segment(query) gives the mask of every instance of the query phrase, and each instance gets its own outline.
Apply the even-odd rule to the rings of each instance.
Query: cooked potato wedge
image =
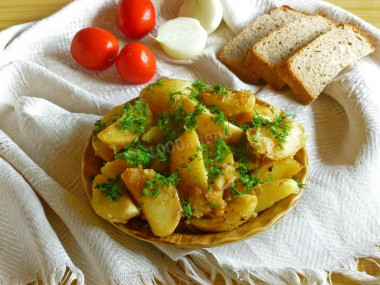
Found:
[[[186,194],[188,200],[191,204],[194,209],[193,213],[193,217],[201,218],[200,217],[211,214],[214,216],[218,216],[223,215],[225,208],[227,204],[223,198],[224,190],[232,184],[236,178],[233,156],[230,152],[226,157],[224,161],[220,165],[220,169],[223,169],[223,173],[217,177],[212,181],[208,182],[209,186],[207,190],[205,191],[197,187],[190,188]],[[186,193],[181,192],[182,195]]]
[[[215,179],[213,187],[217,188],[215,189],[223,190],[231,185],[236,178],[235,168],[234,165],[234,161],[232,153],[229,153],[226,158],[224,162],[225,163],[222,163],[221,167],[223,170],[223,174],[219,176]]]
[[[190,222],[192,226],[193,226],[199,230],[207,232],[220,232],[225,231],[232,230],[236,228],[240,225],[246,222],[250,219],[255,216],[255,210],[257,203],[257,199],[256,195],[250,195],[246,194],[236,199],[232,199],[225,208],[223,215],[214,217],[213,216],[198,218],[191,218]]]
[[[95,134],[92,139],[92,145],[96,155],[106,161],[111,161],[114,157],[114,150],[102,142],[97,138],[97,134]],[[124,104],[115,107],[105,115],[101,121],[103,128],[105,128],[114,123],[117,119],[123,112],[123,110]]]
[[[162,130],[161,130],[159,126],[152,126],[148,131],[141,136],[141,140],[149,144],[154,145],[160,144],[164,142],[164,134]]]
[[[273,121],[275,117],[275,116],[271,109],[268,107],[257,104],[256,105],[254,109],[254,113],[259,115],[264,118],[270,121]],[[253,118],[252,116],[251,121]]]
[[[131,132],[132,131],[126,130],[122,130],[121,127],[120,122],[116,122],[106,128],[97,135],[98,139],[107,146],[111,148],[115,154],[124,148],[124,146],[129,144],[133,142],[134,140],[140,136],[140,134]]]
[[[287,121],[286,124],[291,127],[289,134],[286,138],[286,142],[281,143],[281,142],[273,137],[270,133],[270,127],[266,126],[262,128],[252,128],[247,131],[247,137],[249,142],[254,150],[256,155],[274,160],[280,160],[288,158],[293,156],[300,148],[304,146],[306,139],[306,135],[303,128],[301,124],[295,121]]]
[[[257,206],[254,212],[258,213],[270,207],[275,203],[280,200],[292,194],[297,194],[300,190],[296,181],[292,179],[281,179],[265,183],[256,185],[253,189],[254,193],[256,193],[258,199]]]
[[[207,109],[203,113],[197,117],[198,125],[196,131],[202,143],[206,143],[208,144],[213,143],[220,137],[228,143],[237,143],[244,134],[243,130],[236,126],[228,122],[221,124],[216,124],[213,120],[215,117],[215,115],[210,113]],[[184,95],[176,95],[175,103],[171,105],[170,110],[173,111],[177,108],[178,104],[182,105],[186,113],[194,112],[197,103]]]
[[[123,159],[115,159],[115,160],[107,162],[101,169],[101,174],[109,178],[114,178],[118,175],[120,175],[129,167],[133,167],[133,166],[129,164]]]
[[[227,118],[236,117],[242,114],[249,114],[254,115],[255,101],[255,97],[253,93],[242,91],[229,90],[227,94],[222,95],[216,92],[204,91],[199,93],[199,100],[207,106],[211,105],[216,106],[224,113]]]
[[[291,178],[299,172],[303,167],[299,162],[291,158],[278,161],[270,161],[260,166],[257,171],[255,175],[260,181],[262,184],[270,180],[277,180],[285,178]]]
[[[92,145],[95,155],[99,157],[105,161],[110,161],[114,159],[114,150],[106,145],[94,136],[93,136],[91,141]]]
[[[124,118],[124,115],[115,122],[110,125],[104,129],[99,133],[98,132],[97,138],[107,146],[113,149],[115,154],[119,151],[124,148],[124,146],[129,144],[133,142],[137,138],[141,135],[141,133],[126,129],[122,129],[121,122]],[[144,126],[145,132],[149,128],[152,123],[153,125],[153,118],[152,113],[148,105],[144,103],[146,110],[146,118],[148,121],[148,125]],[[136,114],[139,116],[141,115]]]
[[[179,137],[172,149],[170,160],[170,168],[172,172],[177,171],[179,172],[180,178],[179,186],[181,190],[186,192],[188,188],[192,188],[196,187],[200,188],[203,192],[207,191],[208,187],[208,179],[207,172],[204,165],[202,152],[200,148],[200,142],[197,133],[193,130],[189,130]]]
[[[96,213],[103,218],[111,222],[122,223],[126,223],[130,219],[138,215],[139,211],[133,202],[130,196],[126,193],[120,196],[120,199],[112,201],[107,197],[102,195],[100,190],[95,186],[102,183],[107,183],[109,179],[105,176],[100,174],[95,177],[92,186],[92,198],[91,203]]]
[[[223,125],[221,124],[216,124],[212,119],[215,115],[207,113],[198,116],[198,126],[196,130],[202,143],[208,144],[213,143],[219,138],[222,138],[226,143],[230,144],[238,143],[240,139],[244,134],[244,131],[238,127],[226,121]],[[226,128],[227,132],[224,132]]]
[[[162,79],[145,87],[140,93],[140,100],[147,102],[150,107],[152,112],[155,117],[163,112],[168,112],[170,107],[169,100],[170,99],[169,94],[170,91],[175,92],[179,91],[184,93],[182,94],[187,94],[191,91],[187,88],[192,88],[192,82],[184,80],[176,79]]]
[[[128,189],[141,208],[145,218],[148,222],[153,233],[157,236],[163,237],[172,234],[178,225],[181,218],[182,210],[176,188],[171,184],[167,187],[163,187],[156,184],[156,185],[160,190],[160,194],[156,197],[143,195],[143,189],[147,178],[148,179],[154,182],[153,175],[154,177],[154,170],[148,169],[144,170],[140,168],[128,168],[121,176]]]
[[[195,108],[196,108],[197,102],[191,99],[184,95],[175,95],[173,104],[170,105],[169,111],[173,112],[177,109],[179,104],[181,104],[186,113],[194,112]]]

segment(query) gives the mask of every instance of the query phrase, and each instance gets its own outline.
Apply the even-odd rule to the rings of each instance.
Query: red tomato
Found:
[[[155,10],[153,5],[150,0],[120,0],[117,6],[116,14],[116,18],[117,24],[122,32],[127,36],[133,38],[141,38],[146,35],[154,28],[155,22]]]
[[[148,82],[154,75],[156,70],[156,62],[155,57],[151,50],[141,43],[134,42],[125,46],[121,51],[119,55],[116,60],[116,68],[120,76],[129,83],[136,84],[140,84]]]
[[[73,58],[81,65],[87,68],[95,70],[102,70],[107,68],[111,66],[115,61],[119,51],[119,45],[118,41],[114,35],[104,29],[93,27],[83,29],[76,33],[72,41],[70,51]]]

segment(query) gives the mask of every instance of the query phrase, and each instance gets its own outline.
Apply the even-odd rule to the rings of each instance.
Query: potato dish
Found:
[[[96,213],[103,218],[113,223],[124,224],[139,220],[157,237],[165,237],[184,229],[194,233],[205,233],[230,231],[255,218],[277,202],[292,194],[297,194],[304,185],[297,177],[304,167],[294,156],[305,145],[306,137],[303,127],[294,120],[294,115],[288,114],[257,99],[254,94],[248,91],[239,91],[217,84],[209,85],[201,81],[193,82],[175,79],[160,79],[143,89],[137,99],[114,108],[102,120],[96,121],[91,143],[95,154],[103,161],[99,173],[93,173],[90,178],[92,184],[91,203]]]

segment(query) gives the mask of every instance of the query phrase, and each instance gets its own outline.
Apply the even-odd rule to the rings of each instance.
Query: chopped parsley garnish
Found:
[[[252,192],[251,191],[252,187],[253,187],[260,183],[260,180],[252,174],[240,174],[239,180],[244,186],[248,194]]]
[[[120,200],[120,196],[124,193],[124,191],[121,186],[118,182],[121,176],[117,175],[114,179],[109,178],[107,183],[104,182],[96,185],[95,188],[99,189],[100,192],[102,196],[106,196],[112,201]]]
[[[279,116],[275,117],[274,121],[272,122],[268,120],[257,114],[256,114],[251,123],[252,127],[255,127],[262,128],[266,126],[269,126],[271,135],[280,142],[280,146],[282,149],[282,143],[286,143],[286,138],[289,134],[291,127],[291,126],[285,123],[289,121],[288,118],[294,119],[295,115],[293,114],[283,114]]]
[[[210,146],[202,144],[201,148],[203,155],[204,164],[211,184],[213,184],[215,179],[225,171],[222,167],[222,164],[225,160],[228,154],[231,153],[229,146],[220,138],[218,138],[214,146]]]
[[[106,123],[102,123],[102,121],[100,120],[96,120],[98,121],[95,121],[94,125],[95,127],[92,132],[95,137],[97,137],[97,136],[100,132],[106,128]]]
[[[173,141],[179,137],[183,132],[191,129],[195,129],[198,125],[198,121],[197,117],[202,114],[205,110],[205,106],[199,102],[195,107],[193,112],[186,113],[182,105],[183,104],[179,104],[175,112],[171,113],[168,112],[160,114],[157,120],[157,124],[164,133],[166,141]]]
[[[196,89],[188,87],[187,89],[191,91],[191,94],[187,97],[190,99],[196,102],[199,102],[199,93]]]
[[[229,130],[228,126],[229,125],[225,123],[228,122],[223,111],[222,111],[216,106],[210,105],[212,106],[207,106],[208,110],[213,114],[216,116],[211,118],[215,125],[222,125],[225,135],[228,135]]]
[[[145,182],[144,186],[142,190],[142,195],[145,196],[151,196],[155,198],[155,199],[160,195],[161,191],[161,189],[157,186],[155,185],[153,181],[151,181],[148,177]]]
[[[184,122],[183,127],[186,131],[191,129],[195,129],[198,125],[199,121],[198,123],[197,117],[203,113],[206,109],[204,105],[203,104],[199,102],[195,107],[194,111],[187,114],[187,116],[185,116],[183,120]]]
[[[306,184],[304,184],[299,180],[300,179],[296,177],[296,178],[293,179],[297,182],[297,186],[301,189],[305,189],[306,188]]]
[[[94,181],[95,177],[95,175],[89,175],[89,180],[90,182]]]
[[[115,155],[115,159],[124,159],[127,163],[131,164],[136,167],[146,166],[150,163],[154,156],[151,150],[147,147],[142,144],[138,138],[136,138],[132,144],[125,146],[125,151],[122,152]]]
[[[141,134],[145,133],[145,130],[151,126],[151,123],[149,122],[148,115],[147,103],[139,100],[134,102],[136,103],[133,105],[129,103],[125,104],[123,109],[123,113],[120,120],[120,128],[123,130],[128,130],[132,132],[132,133]]]
[[[180,91],[175,91],[169,90],[169,103],[174,103],[176,100],[176,95],[182,95],[182,92]]]
[[[240,142],[235,146],[231,147],[231,150],[234,156],[234,158],[238,165],[237,171],[239,174],[238,182],[241,182],[246,190],[246,193],[251,193],[251,188],[259,184],[260,182],[258,178],[254,176],[253,171],[254,173],[254,167],[250,166],[250,162],[249,158],[250,154],[247,146],[247,142],[245,138],[242,138]],[[231,188],[232,194],[235,196],[241,196],[243,193],[236,188],[236,182]]]
[[[247,142],[246,140],[243,136],[242,138],[237,145],[233,146],[231,146],[231,150],[233,154],[234,158],[235,161],[238,162],[238,169],[239,173],[244,174],[248,174],[246,173],[252,172],[253,168],[249,165],[250,161],[249,159],[250,155],[250,152],[247,147]]]
[[[210,206],[219,208],[220,206],[220,205],[214,202],[210,201],[207,205],[211,205]]]
[[[170,176],[166,177],[156,172],[153,177],[153,181],[151,181],[148,177],[146,180],[144,186],[142,190],[142,195],[145,196],[151,196],[155,198],[155,199],[159,196],[161,192],[161,188],[165,188],[170,186],[171,185],[176,186],[178,183],[179,179],[179,175],[177,171],[173,172]]]
[[[163,80],[165,79],[161,78],[159,79],[158,79],[153,83],[149,85],[149,90],[152,91],[154,90],[154,86],[162,86],[163,84]]]
[[[202,81],[198,80],[192,84],[193,86],[199,90],[199,92],[208,91],[214,94],[224,95],[228,94],[228,88],[219,84],[209,85]]]
[[[181,204],[184,216],[185,216],[185,222],[188,223],[189,223],[192,215],[193,210],[191,206],[191,203],[185,198],[184,197],[181,201]]]
[[[237,186],[237,183],[235,182],[231,185],[230,190],[231,188],[231,194],[236,198],[240,197],[240,196],[244,195],[244,193],[238,190],[236,186]]]
[[[168,147],[161,145],[157,145],[155,149],[155,155],[154,153],[155,158],[162,162],[166,162],[169,161],[170,152],[170,148],[169,150]]]
[[[262,128],[268,126],[270,129],[270,134],[276,139],[280,142],[280,147],[283,148],[283,143],[285,143],[291,129],[291,126],[286,122],[289,122],[289,117],[292,121],[295,117],[295,114],[282,114],[278,116],[277,115],[273,121],[271,121],[263,117],[258,113],[256,113],[252,120],[243,124],[239,124],[234,118],[229,119],[230,122],[238,126],[245,131],[251,128]],[[255,135],[252,140],[253,143],[257,142]]]

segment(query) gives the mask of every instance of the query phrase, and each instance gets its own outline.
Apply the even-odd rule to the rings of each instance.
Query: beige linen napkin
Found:
[[[297,114],[297,120],[304,125],[309,137],[307,147],[310,159],[310,173],[306,191],[297,205],[283,220],[269,230],[246,241],[216,248],[184,250],[152,245],[127,236],[97,216],[93,211],[85,194],[80,174],[82,153],[90,135],[93,123],[113,107],[137,96],[144,85],[128,85],[120,79],[114,66],[104,71],[91,71],[80,67],[71,57],[69,50],[72,37],[79,29],[89,26],[102,27],[115,34],[123,46],[131,40],[123,36],[116,26],[114,15],[117,1],[103,0],[79,0],[70,4],[57,13],[43,20],[9,29],[0,33],[0,226],[0,284],[23,284],[40,278],[47,284],[57,284],[63,277],[69,282],[76,280],[80,284],[154,284],[156,279],[166,284],[174,283],[169,273],[184,281],[211,285],[217,273],[222,273],[227,283],[233,280],[249,284],[259,280],[272,284],[300,284],[297,273],[304,275],[310,283],[323,284],[331,271],[337,271],[365,283],[379,284],[380,279],[356,271],[356,257],[380,257],[377,247],[380,243],[380,123],[378,118],[380,110],[380,31],[343,10],[321,1],[305,1],[223,0],[225,22],[210,36],[204,52],[194,60],[180,61],[169,58],[154,41],[147,37],[141,40],[156,54],[158,70],[153,80],[162,77],[190,79],[202,79],[210,83],[219,83],[238,89],[251,89],[261,98],[289,112]],[[216,59],[216,52],[239,30],[256,17],[283,3],[308,12],[323,12],[337,21],[352,21],[370,35],[378,50],[374,53],[340,75],[326,88],[325,93],[311,105],[306,107],[295,102],[287,91],[279,94],[266,87],[248,85],[242,82]],[[176,16],[181,1],[156,0],[157,26]]]

